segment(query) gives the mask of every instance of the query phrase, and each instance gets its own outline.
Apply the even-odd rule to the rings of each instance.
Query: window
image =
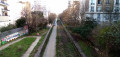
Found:
[[[94,0],[91,0],[91,5],[92,5],[96,4],[94,2]]]
[[[116,7],[114,11],[117,12],[119,12],[119,7]]]
[[[91,10],[93,13],[94,11],[94,7],[92,5]]]
[[[106,0],[106,4],[110,4],[110,0]]]
[[[119,4],[119,0],[116,0],[116,4]]]
[[[97,10],[97,12],[101,12],[101,7],[98,7]]]
[[[120,15],[114,14],[114,20],[118,20],[119,16]]]
[[[110,7],[106,7],[106,12],[109,12],[110,11]]]
[[[98,4],[101,4],[101,0],[98,0]]]

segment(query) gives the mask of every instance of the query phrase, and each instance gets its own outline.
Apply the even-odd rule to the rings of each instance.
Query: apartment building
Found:
[[[5,26],[7,26],[8,25],[10,20],[8,15],[8,11],[10,11],[6,8],[8,7],[7,0],[0,0],[0,27]]]
[[[105,22],[110,22],[108,21],[115,22],[116,23],[119,19],[120,21],[120,0],[88,0],[90,1],[87,0],[85,1],[86,3],[89,2],[89,4],[85,6],[88,6],[88,10],[86,12],[86,16],[89,17],[94,18],[98,23]]]
[[[24,11],[26,10],[30,12],[31,10],[31,6],[30,2],[22,0],[0,0],[0,27],[5,26],[7,26],[9,24],[15,24],[16,20],[22,17],[22,15],[23,17],[26,12]]]
[[[32,11],[39,11],[43,12],[43,15],[45,19],[48,19],[48,11],[46,7],[46,1],[42,0],[34,0],[34,5],[32,7]]]
[[[30,3],[26,1],[22,0],[11,0],[13,1],[9,0],[8,1],[8,5],[9,3],[8,9],[11,11],[8,12],[9,18],[11,21],[10,22],[11,24],[15,24],[16,20],[17,20],[25,15],[26,12],[25,11],[30,11],[31,7],[30,8]],[[29,10],[28,9],[29,7]]]

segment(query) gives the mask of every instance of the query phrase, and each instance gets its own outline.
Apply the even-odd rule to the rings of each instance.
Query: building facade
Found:
[[[8,8],[7,0],[0,0],[0,27],[5,26],[7,26],[8,25],[10,20],[8,15],[8,11],[7,6]]]
[[[21,3],[20,4],[18,0],[11,0],[13,1],[9,0],[7,1],[9,5],[8,8],[9,9],[8,14],[10,21],[11,24],[15,24],[15,21],[21,17],[21,13],[23,5]]]
[[[86,12],[86,16],[89,17],[93,18],[94,19],[99,23],[104,22],[115,22],[116,23],[120,18],[120,0],[90,0],[85,3],[89,2],[90,3],[86,6],[88,6],[88,10]]]
[[[0,27],[6,26],[10,24],[15,24],[16,20],[22,17],[23,17],[26,12],[25,12],[27,9],[27,13],[31,11],[31,3],[27,1],[21,0],[0,0]]]

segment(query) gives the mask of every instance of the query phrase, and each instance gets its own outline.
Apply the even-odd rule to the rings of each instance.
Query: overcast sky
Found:
[[[50,10],[50,12],[57,13],[58,14],[62,12],[64,11],[62,10],[65,10],[67,8],[68,4],[68,0],[39,0],[41,4],[46,6],[47,10]],[[26,1],[31,1],[29,2],[34,3],[34,0],[28,0]],[[24,0],[24,1],[25,1],[25,0]]]
[[[46,0],[47,5],[46,3],[47,9],[48,9],[52,12],[59,14],[60,13],[67,8],[68,4],[68,0]]]

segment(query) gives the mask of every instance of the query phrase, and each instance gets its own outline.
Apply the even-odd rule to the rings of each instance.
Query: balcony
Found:
[[[97,12],[103,12],[101,10],[97,10]]]
[[[7,7],[4,7],[5,8],[1,10],[3,11],[9,11]]]
[[[0,1],[0,5],[5,6],[9,5],[5,2],[3,1],[2,1]]]
[[[94,10],[89,11],[92,12],[94,12]]]
[[[9,21],[9,17],[7,16],[0,16],[0,22],[8,22]]]
[[[119,6],[120,5],[118,1],[117,3],[116,1],[115,6]]]
[[[91,3],[91,5],[95,5],[95,3]]]

